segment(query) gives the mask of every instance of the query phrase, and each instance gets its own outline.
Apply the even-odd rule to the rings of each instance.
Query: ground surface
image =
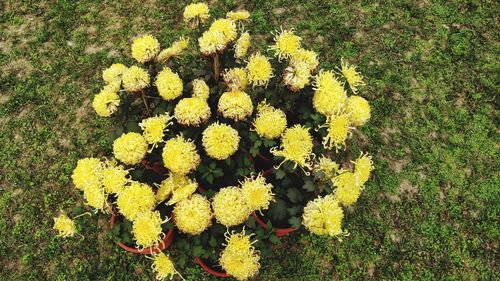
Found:
[[[371,122],[360,131],[369,141],[366,148],[374,157],[377,168],[360,200],[347,214],[345,227],[352,234],[341,242],[302,234],[285,239],[287,245],[275,250],[276,258],[265,260],[258,280],[444,280],[498,280],[498,214],[499,208],[498,147],[499,39],[498,4],[493,1],[373,1],[291,1],[226,1],[212,1],[213,15],[220,16],[231,9],[239,7],[252,11],[251,34],[267,35],[281,24],[287,28],[295,27],[311,48],[321,53],[322,67],[331,68],[343,57],[357,64],[366,77],[367,86],[364,92],[374,108]],[[109,154],[111,148],[107,132],[112,125],[92,112],[91,99],[101,86],[101,71],[114,62],[132,63],[129,47],[132,37],[142,33],[152,33],[165,45],[171,42],[181,26],[182,1],[106,1],[66,1],[3,1],[0,5],[0,271],[0,280],[152,280],[150,261],[137,255],[126,254],[115,246],[107,234],[106,215],[88,217],[80,221],[79,228],[85,239],[60,240],[51,228],[59,209],[70,210],[83,199],[71,185],[69,176],[79,157]],[[208,279],[194,263],[181,270],[188,280]]]

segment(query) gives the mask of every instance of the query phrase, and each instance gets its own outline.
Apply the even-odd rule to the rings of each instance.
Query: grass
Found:
[[[294,27],[308,45],[321,54],[322,68],[333,68],[343,57],[358,65],[366,78],[367,85],[362,93],[372,103],[373,115],[370,123],[354,135],[352,143],[361,145],[374,156],[376,170],[358,203],[347,211],[345,226],[351,234],[341,242],[303,234],[284,238],[285,244],[274,249],[275,258],[264,260],[259,280],[498,280],[498,212],[499,208],[498,145],[499,42],[498,3],[491,1],[330,1],[238,1],[224,0],[211,5],[214,16],[221,16],[231,9],[241,7],[253,12],[250,32],[270,41],[268,34],[279,26]],[[117,61],[131,65],[129,46],[133,37],[142,33],[153,33],[163,45],[170,44],[183,28],[180,12],[186,3],[178,1],[130,1],[126,2],[68,1],[3,1],[0,5],[0,240],[0,280],[152,280],[150,261],[140,256],[125,253],[112,242],[105,215],[82,218],[77,227],[86,239],[58,239],[51,227],[60,209],[67,210],[83,204],[82,198],[72,186],[69,176],[79,158],[109,154],[111,145],[108,134],[113,124],[93,114],[90,101],[101,85],[100,71]],[[180,270],[188,280],[208,279],[194,263],[190,262]]]

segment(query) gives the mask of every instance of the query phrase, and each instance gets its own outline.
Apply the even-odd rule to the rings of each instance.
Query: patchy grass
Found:
[[[281,24],[287,28],[295,27],[309,45],[321,54],[323,68],[332,68],[343,57],[357,64],[366,78],[367,85],[363,93],[373,104],[373,117],[369,124],[354,135],[353,145],[362,145],[374,156],[377,168],[359,202],[346,213],[345,227],[352,234],[340,242],[304,234],[284,238],[287,244],[274,249],[276,257],[264,260],[259,280],[372,280],[393,279],[444,280],[498,280],[498,212],[499,208],[498,147],[499,39],[498,4],[493,1],[345,1],[330,4],[326,1],[212,1],[213,15],[220,16],[230,9],[245,8],[252,12],[251,33],[270,41],[269,34]],[[101,85],[100,72],[114,62],[132,63],[129,48],[132,38],[142,33],[153,33],[164,46],[186,31],[180,20],[180,12],[185,4],[178,1],[130,1],[126,2],[62,1],[3,1],[0,5],[0,250],[0,280],[152,280],[150,262],[143,257],[126,253],[113,244],[104,215],[79,219],[79,230],[86,237],[63,240],[55,237],[52,218],[62,209],[67,210],[83,204],[81,196],[71,186],[69,176],[79,157],[110,154],[108,131],[112,124],[91,112],[91,98]],[[191,262],[179,270],[190,280],[209,279]]]

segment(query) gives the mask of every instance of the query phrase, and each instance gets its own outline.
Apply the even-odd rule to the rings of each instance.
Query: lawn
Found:
[[[209,0],[213,18],[223,16],[232,9],[243,8],[252,13],[251,34],[268,43],[272,40],[270,33],[280,27],[294,28],[308,47],[320,53],[321,68],[332,69],[344,58],[358,65],[365,78],[364,96],[372,106],[372,120],[353,136],[355,142],[373,155],[376,169],[356,205],[347,210],[344,227],[351,233],[342,242],[301,232],[284,238],[282,244],[273,249],[273,257],[264,260],[257,280],[494,280],[500,278],[497,262],[500,230],[498,226],[499,196],[499,135],[498,131],[500,27],[498,15],[500,5],[495,1],[298,1],[270,0],[251,1]],[[52,228],[53,218],[62,210],[71,211],[76,205],[85,208],[81,194],[72,186],[70,175],[80,157],[111,155],[110,132],[114,125],[107,119],[98,117],[92,109],[92,98],[102,85],[101,71],[113,63],[120,62],[131,66],[130,44],[133,37],[150,32],[165,46],[171,43],[186,28],[182,21],[182,10],[188,1],[6,1],[0,3],[0,265],[0,280],[154,280],[150,261],[141,256],[126,253],[114,244],[105,215],[86,216],[79,220],[78,229],[85,238],[59,239]],[[192,260],[177,268],[187,280],[212,280]]]

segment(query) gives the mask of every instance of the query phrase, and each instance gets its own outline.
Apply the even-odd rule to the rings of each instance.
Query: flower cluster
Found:
[[[150,212],[145,212],[139,213],[133,222],[133,232],[137,245],[144,248],[156,246],[161,240],[162,228],[161,226],[163,222],[160,215],[159,211],[154,211]]]
[[[166,142],[163,151],[162,156],[165,167],[174,173],[185,175],[193,171],[197,168],[200,163],[200,157],[193,142],[185,139],[180,135],[167,141]]]
[[[294,126],[285,130],[281,137],[281,143],[280,150],[276,147],[271,148],[271,152],[276,156],[280,156],[284,158],[284,161],[289,161],[293,162],[295,167],[298,165],[302,168],[310,168],[311,164],[310,161],[314,154],[312,153],[313,145],[313,140],[308,128],[301,125],[294,125]]]
[[[241,121],[245,119],[252,114],[253,110],[253,106],[252,101],[250,97],[247,93],[240,91],[235,91],[231,92],[227,92],[223,93],[219,100],[218,106],[218,110],[225,118],[232,119],[235,121]]]
[[[148,144],[145,138],[141,134],[133,132],[123,134],[113,142],[113,151],[115,158],[127,165],[134,165],[139,163],[143,159],[146,154],[148,150]]]
[[[63,213],[56,218],[54,218],[54,224],[53,228],[59,232],[58,236],[63,237],[71,237],[75,235],[77,231],[76,232],[76,228],[74,220],[70,219],[67,215]]]
[[[143,136],[147,143],[154,146],[159,143],[164,142],[164,134],[166,130],[168,132],[167,127],[172,124],[172,117],[167,113],[163,114],[157,116],[148,118],[142,121],[139,125],[143,131]]]
[[[164,100],[169,101],[174,99],[182,95],[183,87],[183,83],[181,79],[178,74],[174,73],[170,68],[166,67],[161,71],[159,72],[156,78],[155,85],[158,89],[158,93]]]
[[[250,235],[245,235],[245,231],[240,233],[236,233],[226,234],[226,246],[220,255],[219,262],[224,270],[229,274],[239,280],[246,280],[256,274],[260,267],[260,256],[252,245],[256,241],[252,242],[250,239]]]
[[[207,198],[198,194],[194,194],[188,198],[177,203],[174,208],[173,214],[175,218],[175,224],[178,229],[182,232],[193,235],[196,235],[201,233],[209,227],[212,223],[212,212],[211,208],[210,203]]]
[[[324,235],[337,236],[343,234],[342,225],[342,220],[344,216],[343,211],[338,202],[333,195],[328,195],[324,197],[319,197],[308,203],[304,208],[303,223],[308,230],[318,235]]]
[[[204,148],[207,154],[211,157],[218,160],[222,160],[226,159],[235,153],[239,146],[240,138],[237,131],[229,125],[216,122],[210,125],[203,131],[202,142]]]
[[[270,106],[265,100],[258,105],[257,110],[257,115],[253,123],[255,130],[259,136],[269,139],[273,139],[279,137],[283,132],[286,128],[287,124],[286,115],[282,110]]]

